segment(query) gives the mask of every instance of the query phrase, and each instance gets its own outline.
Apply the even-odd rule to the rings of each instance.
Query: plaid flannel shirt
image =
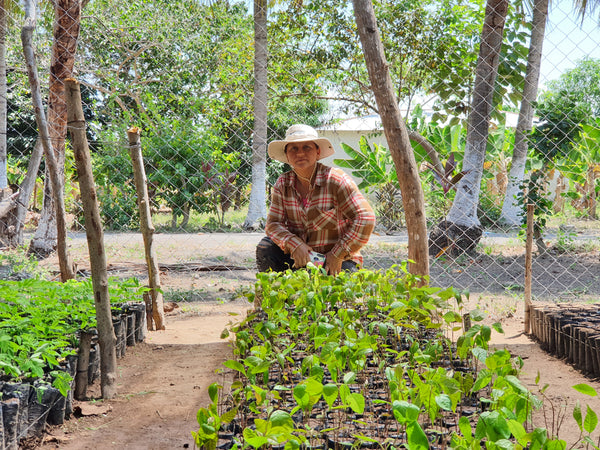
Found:
[[[279,177],[272,191],[271,202],[265,230],[268,237],[287,253],[291,253],[303,243],[308,244],[313,250],[324,254],[330,251],[337,257],[343,260],[353,260],[362,266],[363,260],[359,251],[368,241],[375,224],[375,216],[373,210],[352,179],[340,169],[329,167],[317,162],[317,168],[312,191],[308,197],[308,206],[304,207],[300,195],[296,189],[297,175],[292,171],[286,172]]]

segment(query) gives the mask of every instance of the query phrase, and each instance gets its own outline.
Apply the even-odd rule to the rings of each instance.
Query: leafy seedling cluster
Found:
[[[223,335],[233,337],[235,358],[224,362],[225,367],[236,372],[236,378],[226,395],[217,383],[208,388],[212,404],[198,411],[199,430],[192,432],[198,448],[214,449],[269,448],[277,449],[320,448],[498,449],[538,449],[565,448],[565,443],[532,424],[532,410],[541,403],[517,378],[523,362],[505,350],[492,350],[489,346],[492,330],[502,331],[500,325],[483,325],[483,316],[480,311],[463,312],[461,295],[453,289],[425,288],[403,265],[376,272],[364,270],[330,277],[317,268],[285,273],[258,273],[254,291],[247,293],[248,300],[257,307],[241,323],[230,326]],[[464,329],[464,316],[474,325]]]

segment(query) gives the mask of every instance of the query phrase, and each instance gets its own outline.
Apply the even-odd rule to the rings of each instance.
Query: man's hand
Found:
[[[336,275],[340,273],[343,259],[338,258],[329,251],[325,256],[325,262],[324,267],[329,275]]]
[[[312,250],[312,248],[306,244],[302,244],[294,250],[291,254],[291,256],[294,261],[293,268],[301,268],[306,266],[310,260],[310,253]]]

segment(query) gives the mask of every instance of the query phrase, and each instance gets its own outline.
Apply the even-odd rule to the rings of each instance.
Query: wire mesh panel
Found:
[[[126,129],[139,126],[163,281],[177,299],[221,299],[254,280],[256,243],[261,239],[271,186],[288,166],[265,157],[264,141],[283,138],[286,128],[295,123],[309,123],[332,141],[337,153],[323,162],[346,169],[369,199],[377,216],[376,232],[363,251],[366,269],[382,269],[408,258],[403,199],[367,75],[352,8],[340,0],[308,1],[270,8],[266,16],[268,60],[255,60],[260,17],[249,3],[231,2],[97,0],[85,4],[79,15],[69,17],[68,2],[60,4],[69,20],[55,21],[57,9],[42,4],[34,38],[43,94],[48,95],[53,64],[66,54],[74,56],[72,73],[81,83],[98,198],[106,234],[108,259],[113,274],[143,276],[144,257]],[[397,102],[409,129],[422,182],[429,231],[443,234],[441,241],[430,237],[431,283],[484,294],[519,295],[523,289],[524,241],[522,226],[525,204],[534,203],[537,251],[533,271],[535,297],[547,299],[596,299],[600,290],[600,231],[596,201],[600,187],[600,58],[595,16],[588,10],[584,20],[566,2],[544,10],[544,5],[507,4],[505,13],[491,8],[494,2],[374,2]],[[17,7],[7,12],[6,67],[7,104],[6,187],[16,191],[24,179],[37,134],[19,35],[23,17]],[[477,149],[470,137],[478,73],[481,69],[485,17],[502,13],[501,45],[484,104],[482,148]],[[87,265],[83,215],[69,141],[53,148],[64,155],[65,196],[70,228],[70,247],[81,269]],[[28,208],[26,240],[44,232],[45,174],[43,164]],[[60,27],[79,28],[76,48],[62,48],[56,44]],[[255,75],[260,64],[267,64],[266,98],[255,98],[259,81]],[[266,105],[266,136],[262,136],[258,111]]]

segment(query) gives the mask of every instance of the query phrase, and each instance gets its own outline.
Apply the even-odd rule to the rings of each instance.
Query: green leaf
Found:
[[[329,383],[323,386],[323,396],[329,407],[330,408],[331,408],[338,397],[338,386],[332,383]]]
[[[442,409],[448,411],[452,411],[452,401],[450,397],[446,394],[440,394],[435,397],[435,401],[438,406]]]
[[[462,435],[470,441],[473,437],[472,432],[472,427],[470,422],[468,418],[464,416],[461,416],[459,420],[459,428]]]
[[[284,428],[288,431],[292,431],[294,428],[294,422],[291,416],[288,412],[280,410],[275,410],[271,415],[269,419],[273,426],[278,427]]]
[[[573,417],[581,430],[583,431],[583,420],[581,408],[581,405],[577,402],[573,410]]]
[[[348,406],[356,413],[359,414],[364,414],[365,400],[364,396],[360,393],[352,393],[346,398]]]
[[[228,360],[223,363],[224,366],[228,368],[239,372],[243,374],[244,375],[246,375],[245,366],[244,368],[243,364],[236,360]]]
[[[588,384],[582,383],[583,384],[578,384],[571,387],[579,392],[589,396],[597,396],[598,394],[596,390]]]
[[[220,419],[222,423],[230,423],[235,417],[237,415],[238,409],[239,408],[235,407],[221,415]]]
[[[595,430],[598,423],[598,419],[597,415],[594,410],[591,409],[589,405],[587,405],[586,417],[585,418],[583,425],[584,429],[589,433],[591,433]]]
[[[244,428],[243,433],[244,438],[245,442],[254,448],[257,449],[268,443],[268,439],[266,437],[257,435],[256,431],[249,428]]]
[[[429,449],[429,442],[426,435],[420,425],[416,422],[411,422],[407,425],[406,429],[408,448],[411,450],[425,450]]]
[[[223,388],[219,384],[215,382],[210,385],[208,389],[209,396],[211,400],[211,402],[216,403],[218,400],[218,393],[220,388]]]

